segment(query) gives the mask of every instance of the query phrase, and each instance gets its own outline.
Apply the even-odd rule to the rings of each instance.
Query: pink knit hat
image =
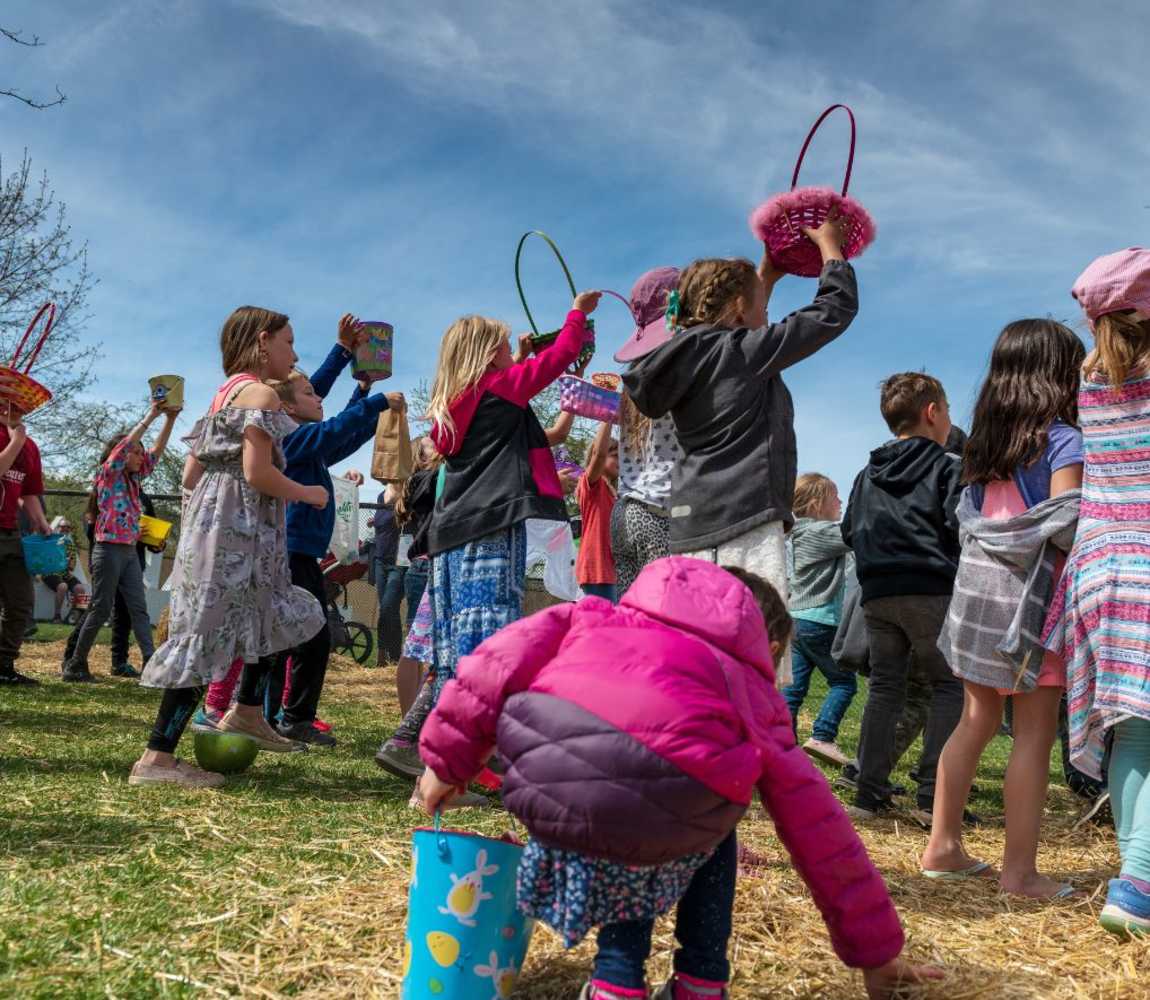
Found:
[[[1150,250],[1134,247],[1099,257],[1090,264],[1074,283],[1072,294],[1083,309],[1092,326],[1099,317],[1108,313],[1125,310],[1133,310],[1150,314]]]
[[[679,279],[679,268],[664,266],[645,272],[635,283],[631,291],[629,306],[638,328],[613,358],[618,362],[630,362],[649,353],[670,339],[671,331],[666,324],[667,294],[676,287]]]

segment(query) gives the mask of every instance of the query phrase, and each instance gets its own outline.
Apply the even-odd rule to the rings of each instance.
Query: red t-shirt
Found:
[[[44,490],[39,449],[29,437],[13,464],[0,480],[0,529],[17,530],[19,525],[19,499],[23,496],[41,496]],[[10,442],[10,433],[7,427],[0,423],[0,451]]]
[[[615,501],[615,497],[606,478],[601,476],[595,483],[589,483],[587,475],[582,475],[578,481],[576,495],[582,520],[582,534],[576,564],[577,583],[582,584],[616,584],[616,571],[610,543],[610,518]]]

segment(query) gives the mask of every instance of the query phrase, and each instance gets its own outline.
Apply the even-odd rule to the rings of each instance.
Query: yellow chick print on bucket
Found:
[[[461,948],[460,942],[450,934],[438,931],[434,931],[427,934],[426,940],[429,951],[437,963],[444,968],[449,968],[455,963],[459,956]]]
[[[482,902],[494,898],[492,894],[483,890],[483,879],[496,874],[500,870],[498,865],[487,865],[487,850],[478,850],[476,857],[476,868],[461,878],[452,873],[450,877],[454,887],[447,893],[446,906],[437,907],[440,914],[453,916],[463,925],[469,927],[477,927],[477,922],[474,918]]]
[[[491,1000],[508,1000],[511,996],[518,977],[518,971],[513,960],[506,967],[500,968],[497,952],[492,951],[489,956],[488,964],[477,965],[474,969],[474,973],[481,978],[489,978],[493,981],[495,992]]]

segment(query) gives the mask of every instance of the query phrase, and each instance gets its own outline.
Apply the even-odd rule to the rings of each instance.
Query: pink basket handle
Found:
[[[826,109],[811,128],[802,147],[793,174],[791,191],[797,187],[800,170],[810,144],[817,131],[825,120],[834,111],[841,108],[846,111],[850,119],[851,131],[850,150],[841,195],[845,197],[849,188],[855,154],[857,133],[855,118],[850,107],[842,104],[835,104]]]
[[[633,321],[638,322],[632,309],[630,301],[621,294],[615,291],[608,289],[600,289],[601,294],[612,296],[621,301],[631,315]]]
[[[54,325],[56,314],[56,307],[51,301],[43,305],[28,325],[25,332],[14,353],[9,367],[17,371],[21,353],[32,332],[43,316],[47,313],[47,320],[42,333],[25,362],[24,374],[28,373],[34,363]]]

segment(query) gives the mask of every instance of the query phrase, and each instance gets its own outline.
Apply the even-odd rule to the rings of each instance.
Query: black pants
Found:
[[[964,697],[962,681],[956,678],[936,644],[949,607],[949,596],[911,596],[877,598],[863,605],[867,627],[871,670],[869,691],[860,734],[857,806],[871,810],[885,802],[889,776],[893,766],[896,729],[906,704],[911,655],[930,681],[932,695],[917,772],[918,788],[917,803],[920,808],[932,809],[937,765],[943,748],[961,715]]]
[[[174,752],[183,734],[205,691],[203,687],[165,689],[158,712],[147,745],[148,750],[170,754]]]
[[[21,537],[18,530],[0,530],[0,661],[12,662],[19,656],[25,630],[32,618],[34,607],[34,597],[32,581],[25,565]]]
[[[283,722],[285,726],[313,722],[316,717],[330,655],[330,630],[326,624],[315,636],[291,651],[291,687],[287,703],[283,709]],[[297,553],[288,553],[292,583],[305,589],[320,601],[326,613],[329,607],[323,574],[316,558]]]

